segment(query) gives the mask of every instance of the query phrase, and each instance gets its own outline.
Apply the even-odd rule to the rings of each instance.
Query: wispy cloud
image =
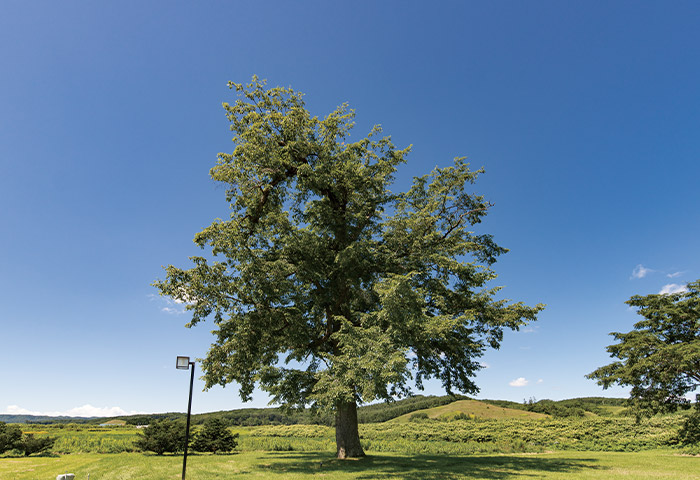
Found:
[[[684,292],[687,292],[688,290],[686,286],[672,283],[673,284],[668,284],[663,286],[661,290],[660,289],[659,294],[672,294]]]
[[[181,315],[186,313],[186,309],[185,306],[191,303],[182,300],[176,299],[172,299],[168,297],[160,296],[152,294],[149,294],[148,297],[150,300],[155,302],[160,305],[160,310],[161,312],[173,315]]]
[[[512,387],[523,387],[528,385],[529,383],[530,382],[523,377],[520,377],[508,383]]]
[[[541,384],[545,381],[542,379],[538,379],[536,383],[539,384]]]
[[[32,411],[21,407],[17,405],[10,405],[5,408],[4,414],[19,415],[54,416],[83,417],[110,417],[143,413],[134,411],[128,412],[119,407],[97,407],[87,404],[82,406],[73,408],[65,411]]]
[[[180,315],[186,313],[184,309],[179,308],[167,307],[163,307],[162,306],[161,311],[169,314]]]
[[[643,278],[649,274],[650,273],[654,271],[654,270],[645,267],[641,264],[638,264],[633,270],[631,278],[634,279],[639,279]]]
[[[679,271],[677,272],[672,273],[665,275],[669,278],[674,278],[678,277],[684,273],[685,272]]]

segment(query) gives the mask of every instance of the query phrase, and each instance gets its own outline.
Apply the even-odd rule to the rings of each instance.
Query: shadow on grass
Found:
[[[406,479],[474,479],[493,480],[508,479],[515,475],[538,478],[546,474],[569,474],[586,470],[597,470],[603,468],[594,464],[598,461],[591,458],[552,458],[545,456],[513,456],[501,455],[479,456],[423,455],[404,456],[398,455],[381,455],[349,460],[337,460],[326,453],[274,453],[265,458],[271,462],[258,465],[259,469],[280,474],[322,472],[331,476],[335,473],[354,474],[355,478],[364,480],[401,478]]]

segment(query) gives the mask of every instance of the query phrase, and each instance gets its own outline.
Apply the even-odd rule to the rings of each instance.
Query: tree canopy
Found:
[[[215,340],[202,364],[207,387],[238,382],[242,399],[250,399],[255,384],[272,395],[274,402],[293,407],[326,407],[335,410],[338,457],[363,455],[357,432],[356,404],[408,395],[412,379],[420,389],[424,379],[438,378],[448,392],[477,393],[472,377],[481,368],[478,359],[488,347],[499,348],[504,329],[516,329],[535,318],[540,308],[493,298],[500,288],[486,285],[497,276],[490,267],[506,249],[497,245],[490,235],[473,232],[491,205],[481,196],[469,191],[482,170],[472,171],[462,157],[452,165],[415,178],[406,192],[395,193],[390,190],[397,168],[404,163],[410,148],[397,149],[377,126],[366,137],[351,142],[354,113],[345,103],[322,119],[311,115],[305,107],[302,94],[289,88],[269,88],[255,77],[248,85],[229,83],[239,96],[234,104],[224,104],[235,144],[233,153],[220,153],[210,175],[227,186],[226,197],[232,211],[229,219],[216,221],[195,236],[197,245],[210,248],[215,258],[192,257],[192,268],[166,267],[167,279],[154,283],[161,293],[185,304],[192,315],[190,327],[211,316],[216,327]]]
[[[637,313],[645,318],[634,325],[634,329],[627,333],[612,332],[612,336],[620,342],[607,347],[607,351],[618,360],[591,373],[587,377],[595,380],[605,388],[615,384],[632,387],[630,395],[642,411],[655,412],[676,408],[678,404],[688,404],[687,394],[700,387],[700,280],[687,284],[687,291],[670,294],[655,294],[644,296],[633,295],[626,303],[637,308]]]

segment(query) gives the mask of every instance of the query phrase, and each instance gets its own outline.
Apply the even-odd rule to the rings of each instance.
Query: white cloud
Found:
[[[149,294],[148,297],[151,301],[154,301],[159,304],[160,311],[169,314],[175,315],[179,315],[187,313],[185,307],[186,306],[196,303],[188,300],[172,299],[168,297],[160,296],[152,294]]]
[[[545,381],[542,379],[538,379],[536,383],[539,384],[541,384]]]
[[[21,407],[17,405],[10,405],[5,408],[4,414],[21,415],[52,416],[85,417],[110,417],[143,413],[134,411],[128,412],[119,407],[97,407],[87,404],[82,406],[73,408],[66,411],[32,411]]]
[[[679,271],[677,272],[676,272],[669,274],[665,275],[669,278],[674,278],[678,277],[684,273],[685,272]]]
[[[489,364],[485,362],[481,362],[480,365],[483,369],[487,369],[491,367],[490,366]]]
[[[634,269],[632,273],[632,277],[631,278],[635,279],[639,279],[643,278],[651,272],[655,271],[654,270],[646,268],[641,264],[638,264]]]
[[[163,307],[162,306],[161,311],[169,314],[180,315],[185,313],[186,312],[182,309],[170,307]]]
[[[672,294],[676,293],[687,292],[688,290],[686,286],[685,285],[681,285],[675,284],[671,283],[673,284],[668,284],[663,286],[661,290],[660,289],[659,294]]]
[[[528,385],[529,383],[530,382],[523,377],[520,377],[510,382],[509,383],[510,386],[515,387],[523,387]]]

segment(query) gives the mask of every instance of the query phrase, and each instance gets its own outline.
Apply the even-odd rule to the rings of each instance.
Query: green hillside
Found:
[[[426,396],[418,395],[388,403],[383,402],[358,407],[358,423],[379,423],[392,420],[402,422],[415,413],[431,418],[443,417],[448,418],[461,414],[478,418],[543,418],[550,416],[559,418],[570,417],[606,417],[628,415],[626,399],[616,398],[592,397],[570,399],[557,401],[531,399],[521,403],[502,400],[471,400],[467,397],[459,395],[451,396]],[[214,412],[192,415],[193,425],[203,424],[209,417],[219,417],[232,426],[282,425],[303,424],[333,425],[333,417],[329,414],[315,414],[309,410],[285,411],[279,408],[249,408],[235,410]],[[110,418],[44,417],[21,415],[0,415],[0,421],[11,423],[44,424],[74,423],[79,424],[101,424],[107,421],[122,420],[128,425],[148,424],[158,419],[184,419],[186,414],[177,412],[135,415]]]
[[[461,414],[468,416],[469,418],[488,419],[509,419],[513,418],[526,419],[542,419],[549,418],[549,415],[522,410],[502,407],[488,404],[481,401],[468,399],[453,402],[446,405],[425,409],[419,410],[399,416],[389,422],[404,422],[411,421],[411,418],[419,418],[424,416],[435,419],[449,419]]]
[[[622,415],[628,415],[628,400],[620,398],[594,397],[584,397],[555,401],[547,399],[539,400],[531,398],[520,403],[502,400],[482,400],[486,403],[497,406],[545,414],[560,418],[567,417],[617,416]]]

